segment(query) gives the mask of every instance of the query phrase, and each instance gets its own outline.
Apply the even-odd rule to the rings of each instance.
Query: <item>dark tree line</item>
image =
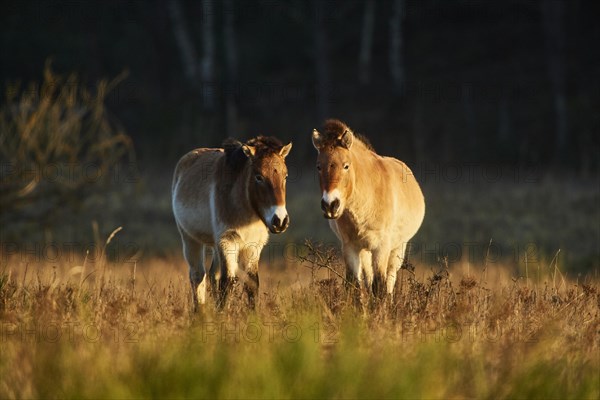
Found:
[[[582,0],[494,1],[332,0],[198,0],[112,1],[85,2],[5,1],[0,16],[2,27],[0,74],[5,88],[8,81],[39,79],[44,63],[50,56],[57,71],[76,72],[88,82],[129,70],[130,76],[108,100],[110,110],[128,128],[142,159],[155,160],[158,155],[169,161],[193,145],[216,145],[226,136],[246,137],[260,133],[277,135],[295,141],[295,158],[309,160],[312,154],[307,134],[327,116],[339,117],[370,137],[375,147],[413,162],[484,162],[565,166],[578,171],[597,171],[599,165],[600,53],[596,3]]]

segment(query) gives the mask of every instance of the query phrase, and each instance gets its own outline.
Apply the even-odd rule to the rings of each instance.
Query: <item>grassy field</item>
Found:
[[[272,236],[261,257],[259,305],[250,311],[238,286],[222,309],[216,309],[212,299],[196,313],[192,312],[190,287],[171,208],[170,187],[175,161],[162,158],[172,143],[136,161],[131,141],[104,106],[104,97],[114,82],[100,81],[94,96],[73,75],[62,80],[48,66],[41,94],[29,90],[0,109],[0,176],[0,398],[395,398],[552,398],[599,399],[600,393],[600,191],[598,176],[562,176],[558,173],[505,166],[438,163],[411,165],[426,197],[426,219],[410,245],[410,264],[401,271],[394,298],[381,303],[365,297],[357,304],[344,288],[338,243],[321,214],[319,187],[314,165],[291,155],[287,161],[289,171],[287,205],[292,224],[284,234]],[[207,143],[206,127],[188,131],[200,143]],[[161,140],[178,142],[178,133],[170,128]],[[445,144],[428,142],[433,157]],[[308,135],[294,142],[311,148]],[[408,148],[382,149],[387,153],[412,151]],[[311,251],[305,239],[323,243]]]
[[[85,199],[78,210],[60,210],[51,226],[25,219],[18,224],[2,226],[0,256],[0,398],[106,397],[111,398],[167,397],[236,398],[595,398],[600,396],[600,337],[599,190],[596,181],[539,177],[532,181],[452,182],[436,179],[422,182],[427,201],[427,216],[410,249],[414,271],[402,270],[393,302],[353,304],[335,273],[312,262],[317,255],[333,254],[327,266],[341,272],[337,243],[318,209],[318,184],[307,174],[289,185],[288,206],[292,221],[289,231],[274,237],[262,253],[260,300],[257,311],[249,311],[239,289],[222,311],[216,310],[212,298],[200,313],[192,313],[187,271],[170,208],[170,174],[145,174]],[[315,254],[302,245],[307,237],[324,243]],[[124,229],[110,235],[118,225]]]
[[[598,178],[556,177],[539,172],[516,179],[512,170],[506,171],[497,179],[483,179],[477,173],[472,180],[465,170],[460,181],[450,181],[442,166],[437,166],[443,171],[434,176],[415,173],[421,183],[426,200],[426,215],[422,226],[412,241],[411,254],[417,264],[428,265],[437,263],[438,257],[448,257],[450,265],[466,259],[474,265],[482,264],[492,238],[489,259],[523,275],[525,253],[532,260],[549,264],[560,249],[559,264],[561,269],[571,277],[600,269],[600,206],[600,188]],[[118,226],[124,226],[119,235],[118,248],[109,248],[109,258],[116,252],[121,259],[145,257],[170,257],[181,252],[180,239],[172,215],[170,199],[171,169],[166,167],[160,171],[144,170],[138,175],[127,180],[123,171],[111,178],[113,185],[83,200],[77,209],[67,208],[53,212],[50,222],[27,218],[2,226],[0,237],[5,253],[27,252],[38,253],[38,258],[44,258],[45,247],[49,243],[57,244],[60,252],[76,251],[83,253]],[[270,244],[263,255],[270,263],[283,256],[281,247],[300,244],[309,239],[338,246],[338,242],[321,213],[318,181],[312,165],[296,170],[296,177],[288,183],[287,206],[291,219],[291,226],[284,234],[270,237]]]
[[[298,257],[261,266],[261,295],[257,311],[248,311],[240,291],[233,293],[223,311],[216,310],[212,300],[196,315],[190,311],[191,297],[183,260],[178,256],[111,262],[103,256],[120,241],[118,232],[98,257],[85,259],[75,254],[50,263],[23,253],[4,258],[0,279],[0,398],[100,397],[105,398],[176,397],[231,398],[592,398],[600,397],[600,289],[598,276],[591,274],[570,281],[553,265],[541,265],[522,278],[500,265],[463,263],[449,270],[444,263],[427,268],[417,264],[414,272],[402,270],[394,301],[382,304],[367,303],[354,307],[336,275],[312,262],[327,250],[299,251]],[[332,258],[328,265],[339,270],[339,262]]]

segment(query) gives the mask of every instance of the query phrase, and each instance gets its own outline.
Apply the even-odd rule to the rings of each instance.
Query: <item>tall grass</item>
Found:
[[[600,296],[598,281],[590,277],[553,286],[551,273],[545,271],[537,282],[512,276],[508,270],[493,264],[483,275],[483,264],[467,270],[449,270],[444,264],[429,270],[419,267],[401,272],[395,299],[386,303],[355,305],[336,274],[311,262],[310,258],[289,263],[284,271],[262,266],[260,304],[254,313],[247,308],[240,289],[232,295],[224,310],[217,310],[211,301],[197,314],[192,313],[187,276],[181,258],[142,260],[136,263],[111,263],[103,256],[79,269],[68,263],[56,265],[14,256],[6,258],[0,276],[0,396],[11,398],[34,397],[94,397],[117,398],[152,397],[245,398],[465,398],[598,398],[600,391],[598,378],[600,341]],[[331,269],[339,268],[337,260],[324,257]]]

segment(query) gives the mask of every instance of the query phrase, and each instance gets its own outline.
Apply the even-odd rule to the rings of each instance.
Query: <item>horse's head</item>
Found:
[[[262,220],[272,233],[282,233],[288,228],[290,219],[286,209],[286,179],[288,173],[285,160],[291,149],[292,142],[284,146],[277,138],[259,136],[250,140],[241,146],[242,151],[250,161],[249,166],[250,170],[248,186],[248,194],[251,204]]]
[[[336,219],[342,214],[348,198],[352,193],[354,182],[354,173],[350,153],[354,139],[354,134],[345,124],[337,120],[327,120],[322,133],[314,129],[312,136],[312,142],[318,152],[317,163],[317,170],[319,174],[320,186],[322,196],[321,205],[325,218]]]

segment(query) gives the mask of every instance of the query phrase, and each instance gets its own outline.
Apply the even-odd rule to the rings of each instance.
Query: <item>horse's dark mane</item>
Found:
[[[252,146],[256,147],[257,152],[261,152],[265,151],[272,152],[279,152],[283,146],[283,143],[278,139],[274,137],[269,137],[261,135],[251,139],[246,142],[246,144]]]
[[[246,164],[247,158],[242,149],[243,144],[239,141],[233,138],[229,138],[224,141],[222,145],[225,152],[227,165],[228,165],[234,170],[239,170]]]
[[[335,119],[326,120],[322,129],[320,133],[323,135],[323,143],[326,145],[336,145],[340,136],[347,130],[353,133],[354,137],[367,147],[370,151],[375,151],[372,145],[368,139],[363,135],[354,132],[343,122],[339,120]]]
[[[242,149],[243,143],[236,139],[229,138],[224,141],[222,145],[225,152],[227,164],[234,170],[239,170],[245,165],[248,158]],[[257,155],[261,155],[266,153],[279,152],[283,146],[282,142],[274,137],[267,137],[262,135],[251,139],[246,142],[247,145],[255,147]]]

